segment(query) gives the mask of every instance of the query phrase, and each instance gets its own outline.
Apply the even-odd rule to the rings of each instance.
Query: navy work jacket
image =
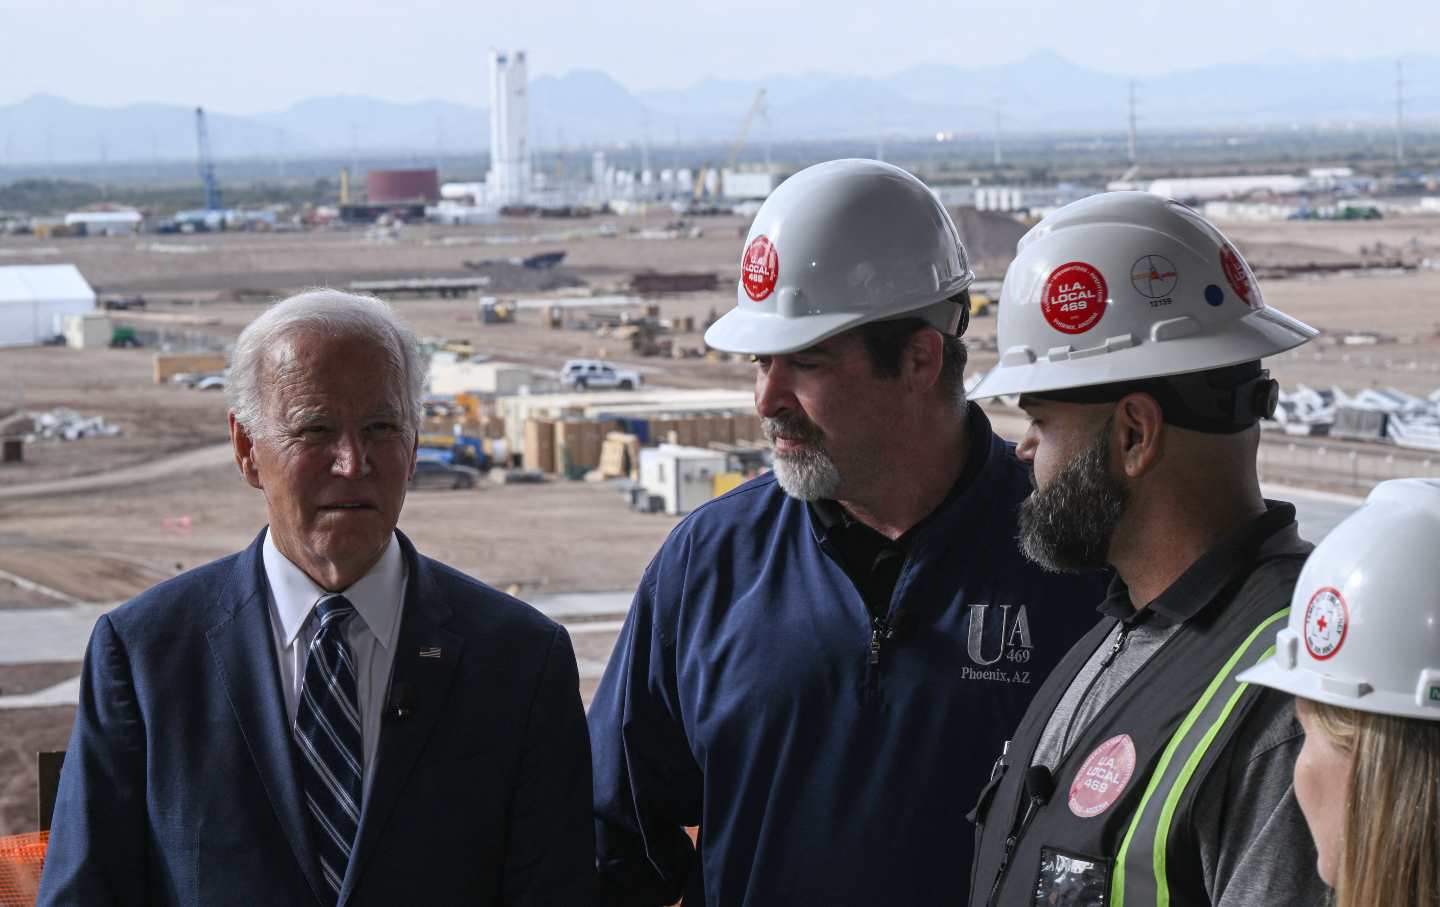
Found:
[[[972,455],[984,457],[972,480],[912,532],[886,623],[894,632],[880,639],[859,591],[835,557],[826,529],[805,503],[788,497],[767,474],[698,509],[678,525],[645,573],[590,711],[597,821],[598,904],[670,905],[684,893],[687,907],[822,904],[916,905],[959,901],[967,891],[973,841],[966,815],[990,775],[992,763],[1049,670],[1095,621],[1105,577],[1047,575],[1017,550],[1017,506],[1032,490],[1027,468],[971,406]],[[699,857],[683,830],[699,825]]]

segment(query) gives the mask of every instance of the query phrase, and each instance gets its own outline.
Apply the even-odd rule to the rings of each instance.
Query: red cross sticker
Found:
[[[1315,593],[1306,608],[1303,621],[1304,639],[1308,653],[1317,660],[1323,661],[1333,657],[1343,644],[1349,619],[1348,608],[1339,590],[1324,586]]]

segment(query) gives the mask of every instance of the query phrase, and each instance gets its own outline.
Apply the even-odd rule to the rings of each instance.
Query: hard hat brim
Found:
[[[1239,320],[1212,327],[1206,333],[1158,343],[1142,337],[1142,344],[1090,355],[1080,354],[1066,358],[1004,364],[1008,351],[1001,350],[1001,359],[970,393],[971,400],[1085,387],[1210,370],[1268,357],[1299,346],[1318,335],[1319,330],[1267,306]],[[1134,355],[1149,344],[1156,347],[1151,356]],[[1158,352],[1164,355],[1165,366],[1157,368],[1155,356]]]
[[[735,307],[721,317],[705,332],[704,339],[708,347],[727,352],[745,355],[784,355],[808,348],[869,320],[868,313],[845,312],[807,315],[803,318],[786,318],[774,313],[754,311]]]
[[[1368,690],[1362,695],[1346,695],[1326,686],[1326,676],[1302,666],[1289,669],[1283,667],[1278,656],[1273,656],[1236,676],[1236,681],[1250,683],[1313,701],[1365,712],[1428,720],[1440,720],[1440,709],[1423,707],[1416,704],[1413,694],[1407,695],[1389,691],[1371,690],[1365,685],[1345,678],[1344,686],[1352,686]]]

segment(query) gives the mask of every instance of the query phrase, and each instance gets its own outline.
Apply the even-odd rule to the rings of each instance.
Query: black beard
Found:
[[[1129,501],[1125,484],[1109,472],[1109,433],[1112,420],[1108,420],[1087,449],[1064,467],[1044,489],[1038,489],[1022,502],[1019,513],[1019,539],[1022,552],[1031,561],[1052,572],[1075,572],[1107,565],[1112,538]]]

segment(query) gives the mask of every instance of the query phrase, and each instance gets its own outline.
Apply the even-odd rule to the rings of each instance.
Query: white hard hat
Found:
[[[1307,699],[1367,712],[1440,721],[1440,480],[1402,479],[1379,483],[1361,508],[1341,522],[1315,549],[1302,570],[1293,595],[1287,627],[1276,635],[1276,655],[1239,675],[1238,680],[1277,689]]]
[[[1192,209],[1175,201],[1139,191],[1098,194],[1062,207],[1036,224],[1021,240],[1003,283],[997,318],[999,361],[970,394],[976,398],[1087,387],[1198,372],[1255,360],[1301,345],[1319,332],[1263,304],[1259,288],[1248,266],[1221,232]]]
[[[918,178],[899,168],[874,160],[844,159],[814,165],[785,180],[765,201],[752,224],[742,254],[736,306],[706,330],[705,343],[718,350],[755,355],[778,355],[803,349],[860,324],[914,314],[946,333],[954,333],[967,308],[945,300],[965,290],[974,279],[956,228],[941,202]]]

